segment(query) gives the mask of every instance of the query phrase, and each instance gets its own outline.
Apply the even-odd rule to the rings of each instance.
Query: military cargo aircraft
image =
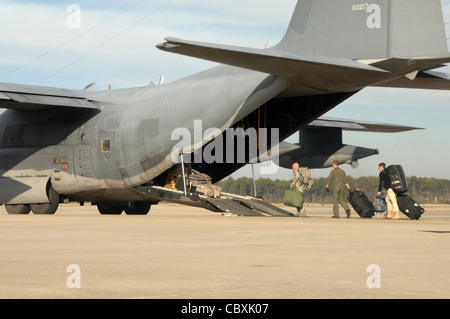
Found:
[[[217,67],[165,85],[96,92],[13,84],[0,83],[0,107],[6,109],[0,116],[0,201],[11,214],[54,214],[62,201],[93,202],[102,214],[146,214],[153,203],[163,200],[221,210],[221,205],[195,194],[188,173],[195,170],[215,182],[229,175],[247,163],[254,154],[246,150],[246,161],[229,160],[229,152],[222,152],[225,161],[196,161],[196,154],[211,150],[211,142],[225,141],[228,128],[256,129],[257,135],[263,129],[277,131],[274,135],[267,134],[267,150],[314,121],[364,88],[372,86],[446,90],[450,88],[449,76],[433,70],[450,61],[440,0],[379,0],[369,3],[358,3],[348,0],[299,0],[284,38],[272,48],[258,49],[166,38],[166,42],[156,46],[161,50],[220,63]],[[178,148],[181,136],[179,128],[195,137]],[[195,134],[199,120],[204,129],[213,128],[210,134]],[[194,156],[186,173],[184,163]],[[177,177],[182,176],[182,183],[176,187]],[[233,151],[234,159],[242,155]],[[258,154],[261,146],[258,138]],[[197,191],[204,186],[195,187]]]

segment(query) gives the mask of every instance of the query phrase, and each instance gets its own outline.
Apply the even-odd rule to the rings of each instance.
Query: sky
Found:
[[[170,36],[192,40],[261,48],[273,46],[284,36],[297,0],[227,0],[170,0],[52,1],[0,0],[0,82],[29,84],[76,89],[81,89],[94,82],[98,90],[125,88],[156,83],[164,76],[165,84],[215,66],[217,64],[157,50],[156,46]],[[354,177],[378,175],[377,163],[402,164],[408,176],[430,177],[450,179],[450,170],[448,166],[450,155],[450,92],[443,91],[367,88],[329,112],[327,116],[396,124],[426,128],[418,131],[394,134],[356,133],[344,132],[344,143],[354,145],[380,149],[380,155],[361,160],[358,168],[354,169],[347,165],[341,167]],[[450,37],[450,0],[442,0],[447,36]],[[256,167],[257,176],[285,179],[292,178],[292,171],[281,169],[276,175],[266,176],[258,174],[260,166]],[[327,177],[330,169],[312,170],[313,177]],[[232,177],[251,176],[251,168],[246,166]],[[440,71],[450,72],[450,66]],[[297,142],[295,135],[290,141]]]

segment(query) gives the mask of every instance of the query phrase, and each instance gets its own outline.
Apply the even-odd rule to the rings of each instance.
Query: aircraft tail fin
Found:
[[[377,0],[375,4],[358,2],[353,0],[299,0],[285,37],[274,49],[286,52],[354,59],[378,59],[396,57],[419,57],[441,55],[448,52],[448,48],[443,17],[441,0]]]

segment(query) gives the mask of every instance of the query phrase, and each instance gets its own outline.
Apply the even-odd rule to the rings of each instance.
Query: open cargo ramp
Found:
[[[185,205],[199,207],[215,212],[222,213],[228,213],[240,216],[254,216],[261,217],[265,216],[284,217],[294,217],[294,215],[282,209],[264,201],[258,198],[241,196],[227,193],[222,193],[221,197],[211,197],[194,193],[188,193],[185,195],[183,191],[169,189],[157,186],[141,186],[134,189],[142,195],[145,200],[164,201]]]

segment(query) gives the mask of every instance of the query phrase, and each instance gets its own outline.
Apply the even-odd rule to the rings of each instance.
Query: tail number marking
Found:
[[[369,5],[369,3],[363,3],[361,4],[356,4],[352,6],[352,10],[355,11],[366,11],[368,9]]]
[[[363,3],[359,4],[355,4],[351,7],[354,12],[359,12],[364,11],[369,14],[369,15],[366,22],[369,29],[381,29],[381,9],[380,5],[376,4]]]

